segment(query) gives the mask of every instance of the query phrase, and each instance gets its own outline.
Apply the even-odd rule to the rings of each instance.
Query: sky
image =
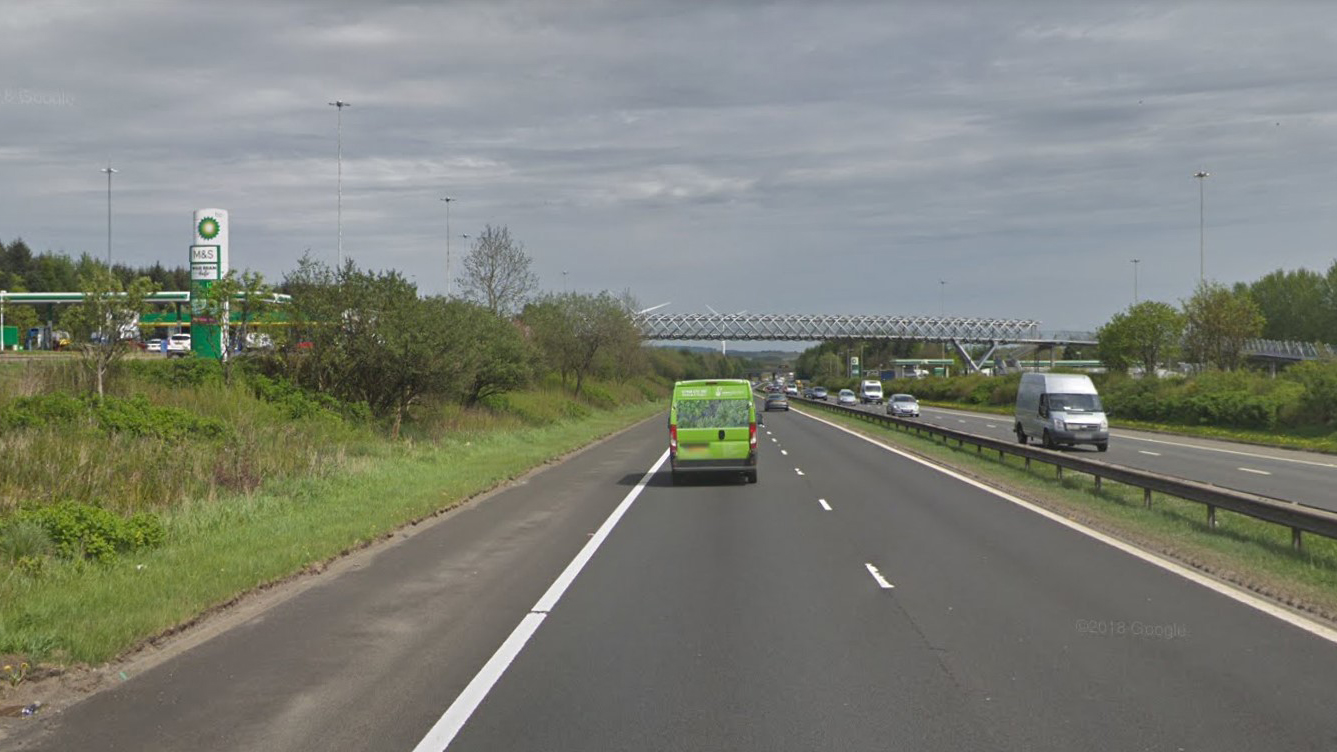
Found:
[[[1135,267],[1139,298],[1178,303],[1198,284],[1201,239],[1207,278],[1231,285],[1280,268],[1326,270],[1337,258],[1333,178],[1337,157],[1337,3],[1197,2],[824,2],[569,0],[558,2],[137,2],[0,0],[0,241],[21,237],[36,250],[106,255],[107,163],[112,165],[112,257],[133,264],[186,264],[194,209],[217,206],[231,212],[231,263],[279,280],[305,252],[334,264],[337,256],[337,99],[352,103],[342,111],[343,252],[365,268],[397,268],[431,295],[446,290],[446,195],[453,273],[470,241],[486,224],[504,225],[526,246],[544,290],[629,291],[645,306],[669,302],[663,312],[951,315],[1040,320],[1042,330],[1091,330],[1133,302]]]

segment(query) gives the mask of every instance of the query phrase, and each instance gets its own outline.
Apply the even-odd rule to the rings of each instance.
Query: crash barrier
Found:
[[[847,415],[873,423],[942,439],[945,444],[955,440],[960,448],[970,443],[981,455],[984,451],[997,452],[1001,462],[1007,454],[1023,458],[1028,470],[1033,460],[1053,465],[1060,481],[1065,469],[1093,476],[1096,491],[1100,490],[1105,479],[1142,489],[1144,505],[1151,508],[1153,492],[1205,505],[1208,527],[1216,528],[1216,509],[1225,509],[1245,516],[1291,528],[1292,549],[1302,550],[1302,533],[1311,533],[1337,540],[1337,513],[1291,501],[1282,500],[1068,454],[1061,452],[927,424],[918,421],[797,397],[789,397],[793,402]]]

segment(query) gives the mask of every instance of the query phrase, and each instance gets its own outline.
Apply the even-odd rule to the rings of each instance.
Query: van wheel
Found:
[[[1027,436],[1019,423],[1014,426],[1014,431],[1019,444],[1026,445],[1028,442]]]
[[[1045,429],[1042,437],[1042,445],[1047,449],[1056,449],[1056,445],[1048,429]]]
[[[756,471],[751,471],[746,474],[746,479],[749,484],[753,484],[757,483],[758,479],[758,475]]]
[[[1106,452],[1108,449],[1108,442],[1097,443],[1097,450],[1100,452]]]

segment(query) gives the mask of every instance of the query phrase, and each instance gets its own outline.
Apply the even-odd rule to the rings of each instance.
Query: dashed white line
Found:
[[[889,582],[885,578],[880,572],[877,567],[870,563],[866,563],[865,566],[868,571],[882,589],[894,589],[894,585]]]
[[[1161,453],[1144,450],[1138,450],[1140,454],[1152,456],[1161,456]]]
[[[822,508],[826,511],[832,511],[832,508],[828,502],[824,499],[819,499],[818,501]]]
[[[985,425],[989,428],[997,428],[997,425],[993,424],[987,424]]]
[[[1273,474],[1268,471],[1259,470],[1245,467],[1238,467],[1237,469],[1244,472],[1255,474],[1269,476]]]
[[[1198,572],[1186,566],[1136,547],[1001,490],[915,455],[909,453],[828,420],[801,412],[799,414],[896,455],[1014,504],[1134,557],[1294,626],[1337,645],[1337,630]]]
[[[802,476],[804,475],[803,471],[799,468],[795,468],[795,471],[797,475]]]
[[[963,424],[967,422],[966,420],[962,419],[958,419],[958,422]]]
[[[772,435],[772,432],[768,430],[767,429],[766,433],[768,436]]]
[[[781,454],[787,456],[787,450],[781,449]]]

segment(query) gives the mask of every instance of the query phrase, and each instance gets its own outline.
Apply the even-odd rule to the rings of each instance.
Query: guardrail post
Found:
[[[1094,480],[1095,490],[1097,493],[1101,491],[1102,487],[1102,479],[1100,475],[1095,475]]]
[[[1056,472],[1056,477],[1061,481],[1063,478],[1063,466],[1055,464]]]
[[[1144,502],[1145,508],[1150,509],[1152,501],[1152,491],[1148,488],[1144,488]]]
[[[1029,471],[1031,466],[1031,458],[1028,456],[1024,458],[1024,466],[1025,470]]]
[[[1298,552],[1302,550],[1302,533],[1301,529],[1292,527],[1292,549]]]
[[[1207,518],[1208,526],[1214,529],[1217,527],[1216,510],[1215,505],[1207,504]]]
[[[982,454],[982,445],[978,444],[976,445],[977,449],[977,454]]]

